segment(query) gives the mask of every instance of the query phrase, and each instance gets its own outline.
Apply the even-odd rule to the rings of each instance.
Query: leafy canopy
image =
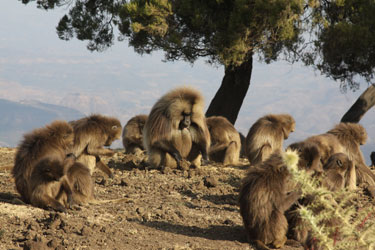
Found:
[[[290,47],[296,42],[299,35],[300,17],[303,13],[304,0],[143,0],[100,0],[37,0],[38,7],[48,9],[70,4],[69,13],[62,18],[57,27],[57,33],[61,39],[69,40],[74,37],[88,41],[88,49],[92,50],[101,51],[111,46],[115,38],[115,27],[119,32],[119,40],[128,39],[130,45],[140,54],[160,50],[164,50],[166,60],[178,60],[182,59],[192,63],[199,57],[206,57],[209,62],[227,65],[238,65],[245,61],[256,52],[266,61],[275,60],[284,47]],[[26,3],[34,0],[22,0]]]
[[[375,60],[375,0],[349,0],[319,1],[310,1],[311,7],[311,29],[315,35],[313,43],[309,50],[304,52],[302,57],[306,64],[313,65],[324,74],[334,79],[342,82],[344,89],[348,86],[352,89],[357,89],[359,86],[358,79],[363,78],[369,82],[374,78]]]

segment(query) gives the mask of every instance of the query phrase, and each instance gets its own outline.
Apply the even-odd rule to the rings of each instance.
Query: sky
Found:
[[[58,38],[55,29],[59,20],[67,11],[66,7],[55,10],[45,11],[37,9],[35,3],[24,5],[19,1],[11,0],[2,0],[0,10],[0,98],[16,101],[33,100],[75,108],[85,114],[96,113],[117,116],[124,125],[132,116],[142,113],[148,114],[152,106],[159,97],[174,87],[185,85],[190,85],[200,90],[205,98],[207,107],[220,85],[224,72],[223,66],[216,67],[205,63],[202,58],[192,65],[182,61],[164,63],[162,52],[156,52],[151,55],[138,55],[124,42],[115,42],[114,46],[103,52],[91,52],[86,49],[86,42],[75,40],[63,41]],[[340,93],[339,83],[320,75],[312,69],[299,64],[291,64],[281,61],[269,65],[255,61],[252,74],[250,87],[238,117],[235,127],[245,135],[253,123],[262,116],[269,113],[290,113],[296,119],[296,130],[285,143],[286,145],[311,135],[323,133],[333,127],[367,87],[367,83],[363,83],[357,92]],[[375,151],[375,109],[372,108],[361,121],[369,133],[368,143],[362,147],[367,163],[370,151]]]

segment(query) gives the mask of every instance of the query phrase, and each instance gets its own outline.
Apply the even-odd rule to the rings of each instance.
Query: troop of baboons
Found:
[[[109,177],[113,176],[110,168],[102,161],[101,157],[114,155],[115,151],[105,147],[109,146],[116,140],[122,138],[123,145],[127,154],[140,154],[147,153],[149,167],[162,170],[171,169],[199,168],[211,161],[234,166],[238,165],[240,156],[245,156],[249,162],[246,175],[240,184],[239,201],[240,211],[248,240],[260,249],[281,248],[287,241],[287,235],[300,242],[306,247],[312,246],[308,228],[301,226],[302,220],[295,211],[297,202],[311,202],[307,199],[300,201],[301,192],[294,182],[283,158],[285,153],[283,143],[295,129],[296,122],[290,114],[268,114],[258,119],[250,128],[246,137],[239,133],[227,119],[220,116],[204,117],[204,100],[199,91],[189,87],[179,87],[165,94],[154,104],[148,115],[138,115],[131,118],[123,128],[118,118],[94,114],[75,121],[56,121],[25,134],[17,149],[12,174],[15,180],[16,189],[25,202],[41,208],[64,212],[74,204],[100,203],[95,197],[92,175],[95,168],[102,170]],[[310,175],[319,178],[321,185],[332,191],[338,191],[344,189],[355,190],[359,184],[375,188],[375,175],[366,164],[360,148],[367,141],[367,133],[362,125],[351,123],[340,123],[325,133],[309,137],[302,141],[290,144],[287,148],[295,154],[298,160],[297,166]],[[372,166],[375,162],[375,151],[371,154]]]

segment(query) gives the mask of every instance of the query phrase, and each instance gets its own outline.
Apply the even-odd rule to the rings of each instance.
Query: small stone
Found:
[[[128,186],[128,183],[124,180],[126,179],[121,179],[121,181],[119,185],[122,186]]]
[[[204,178],[204,185],[209,188],[214,187],[216,187],[218,184],[218,182],[216,178],[211,176]]]
[[[139,215],[143,215],[145,211],[145,209],[141,207],[138,207],[136,210],[136,211]]]
[[[83,236],[87,236],[91,234],[92,232],[91,228],[87,227],[88,226],[84,226],[81,230],[81,235]]]

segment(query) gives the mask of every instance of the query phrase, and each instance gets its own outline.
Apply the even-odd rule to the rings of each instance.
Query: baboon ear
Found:
[[[119,127],[115,125],[113,127],[112,125],[112,130],[115,130]]]
[[[342,161],[338,159],[336,162],[338,165],[338,166],[342,167],[343,165]]]

